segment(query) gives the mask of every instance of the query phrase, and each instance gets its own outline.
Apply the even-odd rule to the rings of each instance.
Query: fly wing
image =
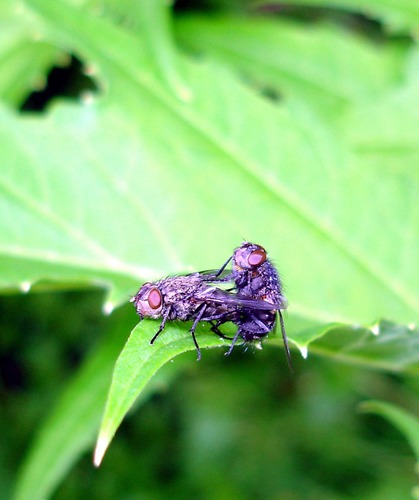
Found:
[[[201,275],[204,281],[209,282],[221,282],[230,281],[233,279],[229,277],[231,276],[231,270],[224,269],[224,270],[220,272],[219,270],[207,270],[201,271],[200,270],[199,275]]]
[[[244,308],[248,309],[263,310],[268,311],[279,310],[280,307],[267,301],[255,299],[248,299],[235,297],[234,299],[237,304]]]
[[[209,287],[200,298],[208,303],[221,304],[226,308],[239,309],[237,308],[245,309],[263,311],[268,311],[279,310],[279,307],[267,301],[256,299],[250,299],[239,297],[235,293],[230,293],[222,289]]]
[[[218,269],[212,270],[206,270],[198,272],[182,273],[177,273],[168,275],[166,279],[175,279],[179,277],[191,277],[199,279],[206,283],[211,284],[211,282],[215,283],[222,282],[232,281],[231,273],[232,274],[231,270],[223,270],[221,273]]]

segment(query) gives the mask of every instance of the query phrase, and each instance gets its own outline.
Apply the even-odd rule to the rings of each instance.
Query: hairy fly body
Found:
[[[134,304],[141,319],[146,318],[163,318],[160,327],[150,342],[152,345],[164,328],[167,320],[193,321],[190,331],[198,354],[198,361],[202,355],[195,336],[195,329],[200,321],[220,321],[220,324],[230,321],[237,322],[244,311],[253,310],[270,312],[271,305],[263,301],[239,296],[220,289],[210,284],[208,279],[204,274],[198,273],[168,277],[152,283],[145,283],[131,300]]]
[[[233,254],[216,274],[209,278],[214,281],[233,281],[235,285],[236,299],[249,299],[261,301],[272,306],[270,310],[253,308],[243,308],[238,316],[232,320],[239,327],[233,339],[229,350],[226,354],[230,354],[240,336],[246,342],[261,340],[274,330],[278,314],[288,363],[291,369],[291,357],[281,310],[287,308],[287,302],[283,294],[281,281],[277,271],[267,257],[267,251],[260,245],[244,242],[240,247],[236,248]],[[213,323],[212,330],[224,338],[218,327],[231,319],[221,318]],[[231,273],[224,277],[220,277],[227,265],[232,260],[233,268]]]

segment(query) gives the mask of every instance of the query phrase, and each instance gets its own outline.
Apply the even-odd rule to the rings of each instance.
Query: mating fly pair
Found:
[[[210,321],[212,331],[221,337],[233,341],[226,355],[230,354],[240,337],[245,343],[261,340],[274,330],[278,315],[288,363],[291,369],[291,359],[281,310],[287,308],[287,302],[282,293],[282,286],[277,271],[269,260],[263,247],[252,243],[244,242],[218,271],[208,271],[170,277],[151,283],[145,283],[132,299],[140,318],[162,318],[161,326],[149,343],[153,344],[169,320],[193,321],[190,331],[200,360],[201,352],[195,336],[195,329],[200,321]],[[233,338],[227,337],[220,331],[220,326],[227,322],[233,322],[238,328]],[[233,282],[233,289],[228,291],[218,288],[217,283]],[[232,260],[232,271],[224,270]]]

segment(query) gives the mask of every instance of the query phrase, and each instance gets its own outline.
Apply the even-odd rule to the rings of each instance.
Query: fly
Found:
[[[239,327],[232,341],[230,348],[226,354],[229,355],[240,336],[246,342],[256,341],[265,337],[275,329],[277,317],[278,316],[288,364],[292,371],[291,356],[283,318],[281,311],[287,307],[287,301],[283,294],[282,285],[278,272],[268,258],[266,250],[259,245],[245,242],[233,251],[235,252],[218,271],[206,278],[216,282],[233,281],[235,286],[235,296],[237,300],[244,299],[258,300],[270,305],[270,310],[254,307],[248,308],[244,307],[236,318],[232,320],[222,317],[212,322],[212,330],[220,336],[224,337],[218,326],[228,321],[232,321]],[[226,267],[231,260],[234,267],[230,273],[222,277]]]
[[[190,331],[198,356],[198,361],[201,357],[201,352],[195,336],[196,327],[200,321],[220,322],[220,324],[230,321],[237,322],[244,312],[253,310],[270,312],[272,306],[267,302],[233,294],[209,284],[210,279],[203,273],[191,273],[193,274],[168,277],[155,282],[145,283],[131,300],[134,304],[140,318],[163,318],[158,330],[149,343],[153,344],[164,328],[168,320],[193,321]]]

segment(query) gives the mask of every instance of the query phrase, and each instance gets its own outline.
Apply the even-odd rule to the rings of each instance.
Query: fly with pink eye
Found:
[[[201,354],[195,335],[195,329],[200,321],[216,321],[222,319],[226,321],[233,321],[239,317],[244,307],[260,309],[268,311],[273,307],[266,302],[243,299],[238,299],[236,295],[208,284],[206,274],[194,273],[189,275],[172,276],[152,283],[146,282],[131,300],[134,304],[141,319],[148,318],[153,319],[162,318],[160,327],[149,343],[153,344],[165,327],[167,321],[177,320],[182,321],[194,321],[190,330],[200,360]]]
[[[234,253],[214,276],[221,281],[234,281],[237,299],[261,300],[266,303],[271,304],[272,308],[269,312],[260,308],[243,308],[242,313],[234,322],[238,327],[227,355],[231,353],[236,342],[241,338],[246,342],[259,341],[275,330],[278,315],[288,364],[292,372],[291,356],[281,311],[287,307],[287,301],[283,294],[281,280],[276,269],[267,257],[267,252],[262,246],[244,241],[241,246],[235,249]],[[224,337],[219,328],[226,320],[221,319],[213,323],[212,329],[218,336]],[[218,278],[231,260],[233,264],[233,271],[224,278]]]
[[[229,355],[240,338],[246,343],[261,341],[274,331],[278,315],[288,362],[291,368],[290,353],[281,310],[288,306],[282,291],[282,283],[276,270],[267,257],[266,250],[259,245],[246,242],[236,249],[233,254],[218,271],[203,271],[185,275],[171,276],[152,283],[145,283],[131,300],[134,304],[140,318],[162,319],[159,329],[150,341],[152,345],[165,327],[167,321],[193,321],[190,332],[200,360],[201,352],[195,336],[195,331],[199,322],[210,322],[212,331],[221,337],[232,341],[227,355]],[[218,328],[226,322],[233,322],[238,328],[233,337],[226,337]],[[231,281],[234,287],[227,290],[216,287],[217,283],[225,283]],[[232,270],[226,270],[226,266],[232,261]]]

